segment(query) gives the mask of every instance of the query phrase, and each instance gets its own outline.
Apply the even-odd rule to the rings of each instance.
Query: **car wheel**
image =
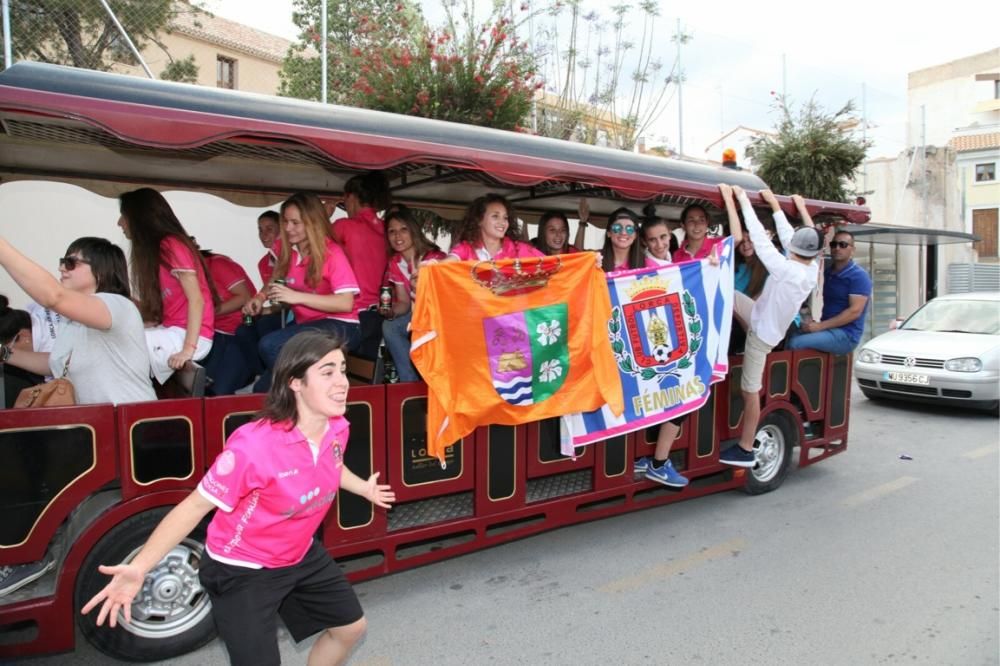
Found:
[[[98,608],[86,615],[77,615],[79,628],[87,640],[100,651],[117,659],[135,661],[157,661],[170,659],[197,649],[212,640],[216,634],[209,597],[200,584],[198,573],[204,552],[207,519],[158,563],[147,575],[144,585],[131,607],[132,623],[126,624],[120,612],[116,628],[96,626]],[[170,507],[163,507],[130,517],[107,533],[88,554],[77,579],[75,607],[80,608],[107,584],[109,577],[98,572],[98,565],[131,562]]]
[[[789,470],[792,458],[793,449],[798,440],[797,430],[793,427],[789,418],[783,412],[772,412],[758,426],[755,442],[756,465],[749,470],[748,479],[744,489],[747,494],[757,495],[773,491],[782,484]]]

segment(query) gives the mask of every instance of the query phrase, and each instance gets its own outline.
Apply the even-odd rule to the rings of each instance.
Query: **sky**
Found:
[[[662,59],[669,70],[675,59],[676,46],[670,39],[680,18],[682,30],[691,36],[681,55],[686,81],[683,86],[683,114],[679,114],[675,94],[648,137],[650,146],[666,142],[676,149],[682,115],[684,153],[694,157],[720,159],[704,150],[720,136],[739,125],[766,130],[773,128],[778,118],[773,109],[775,95],[784,92],[794,105],[813,98],[828,111],[838,109],[849,100],[854,100],[859,118],[864,113],[874,145],[868,157],[893,157],[906,149],[907,73],[1000,47],[1000,2],[977,0],[906,4],[873,1],[843,0],[834,4],[781,1],[753,3],[719,0],[684,3],[683,15],[677,16],[678,4],[661,2],[653,56]],[[291,0],[251,2],[244,0],[205,0],[206,8],[220,15],[290,39],[297,37],[291,18]],[[432,23],[441,19],[441,0],[422,0],[423,11]],[[609,4],[580,0],[584,9],[610,15]],[[640,25],[639,13],[635,10],[631,24],[637,42]]]

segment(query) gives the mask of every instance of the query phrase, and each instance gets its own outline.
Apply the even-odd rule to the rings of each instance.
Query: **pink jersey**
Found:
[[[234,296],[233,288],[242,282],[252,294],[253,286],[248,276],[242,267],[229,257],[218,254],[213,254],[205,259],[208,266],[209,272],[221,301],[225,302]],[[215,331],[233,335],[242,321],[242,312],[238,309],[232,312],[215,317]]]
[[[682,244],[680,248],[673,253],[673,261],[676,263],[698,259],[702,259],[708,257],[714,247],[725,240],[721,237],[706,237],[702,243],[701,247],[698,252],[693,255],[688,252],[686,244]]]
[[[402,254],[396,252],[389,262],[388,276],[391,283],[395,285],[401,285],[406,289],[410,296],[411,302],[415,301],[416,293],[412,278],[413,274],[413,268],[406,261]],[[417,263],[433,260],[441,260],[447,257],[442,251],[436,249],[432,249],[419,259]]]
[[[360,311],[378,302],[379,292],[385,275],[387,259],[386,254],[385,227],[384,223],[371,208],[363,208],[355,218],[345,218],[337,220],[332,227],[334,237],[342,246],[356,277],[360,292],[356,299],[356,304]]]
[[[266,420],[258,420],[241,426],[229,438],[225,447],[197,487],[199,493],[218,508],[208,526],[206,548],[213,560],[253,568],[274,568],[294,565],[304,557],[318,528],[335,497],[340,485],[344,451],[348,443],[349,423],[342,417],[331,418],[315,459],[309,442],[297,427],[289,429],[289,422],[276,423]]]
[[[188,304],[177,275],[184,272],[195,272],[198,277],[198,286],[204,301],[202,320],[199,329],[199,336],[211,340],[214,333],[214,305],[206,277],[196,256],[177,237],[167,236],[160,242],[160,256],[159,275],[162,303],[162,326],[187,328]]]
[[[277,260],[275,254],[271,249],[259,260],[258,264],[257,264],[263,287],[266,287],[272,277]]]
[[[507,237],[503,237],[500,251],[495,255],[491,257],[481,242],[476,241],[475,245],[467,241],[460,242],[451,248],[448,256],[464,260],[494,260],[531,257],[541,257],[546,256],[531,244],[519,241],[514,241]]]
[[[654,268],[658,267],[662,264],[650,255],[648,254],[644,254],[644,268]],[[612,270],[615,272],[619,271],[630,270],[627,259],[626,261],[619,265],[615,266]]]
[[[315,286],[309,285],[307,278],[310,258],[301,256],[295,248],[292,249],[288,271],[285,277],[287,287],[298,291],[324,295],[349,293],[358,294],[359,290],[356,278],[344,252],[334,241],[328,238],[325,242],[325,258],[319,283]],[[356,296],[352,311],[335,313],[319,310],[303,305],[291,305],[296,323],[303,323],[328,318],[354,323],[358,323],[359,301]],[[280,252],[280,240],[275,246]]]

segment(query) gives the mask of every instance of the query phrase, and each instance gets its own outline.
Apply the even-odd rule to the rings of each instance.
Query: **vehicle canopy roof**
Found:
[[[676,220],[683,206],[695,202],[720,205],[717,184],[725,181],[755,192],[766,185],[748,172],[488,128],[293,99],[154,80],[40,63],[19,62],[0,74],[0,179],[49,179],[74,183],[110,197],[142,183],[168,189],[207,191],[244,205],[270,206],[297,189],[326,194],[341,193],[345,180],[364,170],[381,169],[391,178],[394,200],[429,208],[449,218],[477,196],[494,191],[512,199],[521,218],[533,221],[545,210],[575,211],[580,196],[590,197],[596,224],[624,201],[638,208],[652,202],[657,216]],[[865,223],[869,216],[866,208],[839,203],[808,201],[810,212]],[[791,203],[782,197],[782,206],[793,213]]]

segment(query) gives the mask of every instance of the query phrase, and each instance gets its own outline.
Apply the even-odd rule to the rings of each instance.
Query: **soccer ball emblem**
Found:
[[[667,361],[670,354],[670,348],[664,345],[657,345],[652,350],[652,357],[660,364],[665,364]]]

